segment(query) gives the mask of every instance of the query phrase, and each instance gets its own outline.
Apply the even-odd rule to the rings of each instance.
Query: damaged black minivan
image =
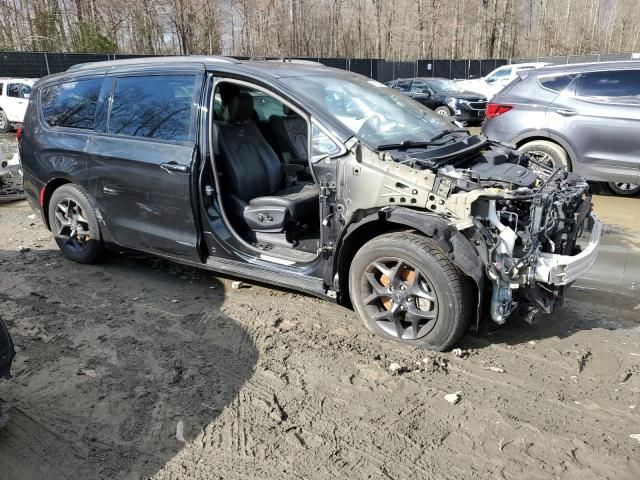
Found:
[[[530,319],[539,312],[551,313],[567,286],[595,262],[601,227],[592,214],[587,184],[580,178],[463,131],[413,100],[366,77],[306,62],[240,61],[222,57],[179,57],[125,60],[81,65],[36,83],[20,139],[25,191],[67,258],[83,263],[95,262],[110,247],[134,249],[214,271],[298,290],[353,306],[368,329],[386,338],[442,351],[455,344],[468,327],[487,317],[501,324],[514,312]]]

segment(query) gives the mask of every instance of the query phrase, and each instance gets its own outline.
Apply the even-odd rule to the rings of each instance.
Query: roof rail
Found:
[[[223,56],[191,55],[183,56],[159,56],[137,57],[104,61],[83,63],[74,65],[67,69],[67,71],[75,71],[95,67],[126,65],[165,63],[176,63],[188,61],[214,63],[237,64],[239,61],[230,57]]]

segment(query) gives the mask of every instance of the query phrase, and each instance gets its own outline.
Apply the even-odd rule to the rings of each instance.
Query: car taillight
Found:
[[[511,105],[505,104],[489,103],[486,108],[486,113],[485,115],[487,119],[491,119],[507,112],[514,107]]]
[[[19,142],[20,141],[22,137],[23,131],[22,127],[18,127],[16,131],[16,138]]]

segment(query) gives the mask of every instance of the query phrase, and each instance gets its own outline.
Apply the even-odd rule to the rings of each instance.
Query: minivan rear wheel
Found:
[[[612,182],[608,184],[609,190],[613,193],[617,195],[624,196],[632,196],[640,194],[640,185],[627,182]]]
[[[555,169],[560,167],[564,168],[568,171],[570,171],[570,166],[567,152],[559,145],[550,141],[540,140],[535,140],[524,144],[519,147],[518,150],[530,154],[537,162],[541,163],[549,168]]]
[[[451,116],[451,110],[446,106],[439,106],[433,111],[437,114],[444,117],[448,117]]]
[[[93,263],[99,259],[104,249],[97,219],[95,202],[83,188],[74,184],[65,184],[54,191],[50,199],[48,213],[49,222],[57,244],[65,257],[71,260],[81,263]]]
[[[349,273],[349,287],[352,304],[367,328],[379,336],[414,346],[441,351],[451,348],[462,336],[468,328],[472,310],[469,300],[475,296],[463,293],[465,278],[435,241],[418,233],[398,232],[379,236],[365,244],[354,256]]]

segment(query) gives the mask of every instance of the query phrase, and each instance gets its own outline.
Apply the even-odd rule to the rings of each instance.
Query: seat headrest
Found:
[[[228,108],[229,121],[233,123],[249,121],[251,119],[253,111],[253,99],[251,95],[247,93],[239,93],[229,99]]]

